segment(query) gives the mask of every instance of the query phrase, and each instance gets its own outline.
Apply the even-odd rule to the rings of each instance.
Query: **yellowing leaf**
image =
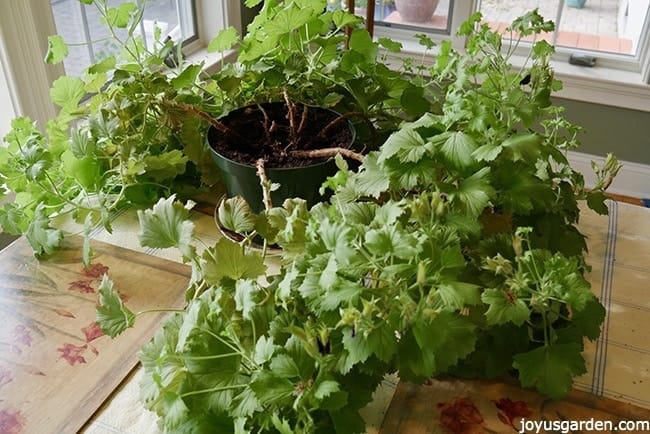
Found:
[[[62,36],[58,35],[54,35],[52,36],[48,36],[48,49],[45,58],[45,62],[51,64],[55,64],[61,62],[69,54],[68,47],[63,40]]]
[[[132,14],[139,9],[138,8],[135,3],[130,2],[126,2],[121,4],[117,7],[108,8],[106,18],[103,18],[102,21],[113,27],[122,28],[126,28],[128,25]]]
[[[237,30],[233,27],[229,27],[221,30],[209,43],[207,49],[208,52],[222,52],[227,50],[233,47],[238,41],[238,35]]]
[[[50,91],[50,96],[53,102],[64,110],[70,112],[77,108],[79,102],[85,94],[85,87],[84,83],[81,79],[68,76],[62,76],[53,82],[53,85]]]
[[[62,154],[61,159],[64,171],[69,177],[74,179],[84,188],[93,191],[100,177],[100,165],[98,161],[91,157],[76,158],[71,151],[67,151]]]
[[[171,84],[173,88],[178,90],[192,86],[195,82],[202,69],[202,64],[194,64],[186,67],[179,75],[175,77],[171,80]]]

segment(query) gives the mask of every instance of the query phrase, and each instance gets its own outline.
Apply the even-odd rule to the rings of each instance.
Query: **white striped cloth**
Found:
[[[607,315],[601,330],[601,337],[594,343],[587,343],[584,354],[589,372],[576,380],[574,388],[650,409],[650,209],[615,201],[608,201],[609,216],[600,216],[586,209],[581,212],[580,230],[588,237],[587,242],[589,247],[588,262],[593,268],[588,277],[594,293],[606,308]]]

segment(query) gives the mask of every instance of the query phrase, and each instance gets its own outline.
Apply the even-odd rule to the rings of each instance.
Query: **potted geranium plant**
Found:
[[[219,121],[223,127],[213,127],[209,129],[207,139],[229,196],[242,196],[257,213],[264,208],[262,191],[258,181],[258,172],[262,170],[277,187],[271,193],[272,202],[281,203],[288,197],[303,197],[311,206],[321,200],[318,189],[326,179],[337,171],[333,159],[338,153],[361,162],[362,155],[351,150],[354,140],[354,130],[350,122],[338,113],[323,107],[293,104],[288,98],[285,102],[273,102],[250,105],[233,111]]]
[[[324,2],[316,0],[309,2],[287,2],[265,1],[259,14],[248,27],[247,33],[241,40],[231,39],[229,43],[238,45],[238,62],[226,65],[214,78],[222,84],[230,99],[238,101],[238,106],[208,132],[208,141],[223,175],[229,196],[242,195],[257,212],[262,209],[262,192],[255,177],[257,163],[262,159],[269,179],[280,187],[272,192],[275,203],[282,203],[286,197],[303,196],[311,205],[319,199],[318,188],[325,178],[337,171],[331,157],[340,152],[347,158],[359,160],[361,152],[374,148],[405,119],[412,119],[430,108],[430,104],[424,96],[424,86],[416,86],[400,74],[387,68],[378,57],[379,49],[399,50],[399,46],[388,39],[373,41],[366,30],[360,27],[361,19],[343,10],[327,10]],[[354,131],[348,127],[352,122]]]
[[[559,86],[548,63],[553,48],[542,39],[532,45],[529,65],[513,71],[499,35],[480,23],[479,13],[461,27],[460,34],[468,37],[467,53],[459,53],[445,42],[430,72],[430,85],[440,93],[440,108],[402,126],[379,149],[366,155],[358,171],[350,171],[342,158],[336,159],[341,170],[325,184],[335,192],[330,201],[308,208],[303,200],[291,199],[255,215],[241,198],[229,198],[219,208],[219,217],[230,229],[246,235],[239,244],[225,238],[199,253],[192,242],[193,230],[186,207],[173,197],[159,201],[153,208],[139,213],[143,246],[178,247],[194,268],[184,311],[174,313],[140,355],[145,372],[142,382],[143,404],[158,414],[166,432],[203,432],[358,433],[366,431],[359,412],[385,374],[395,372],[404,380],[421,382],[433,375],[451,374],[483,378],[514,374],[523,386],[533,387],[552,398],[561,398],[571,389],[573,377],[584,373],[583,338],[597,339],[605,311],[585,281],[584,238],[576,227],[581,199],[598,212],[606,212],[604,189],[619,167],[610,156],[593,191],[585,190],[581,176],[570,168],[563,151],[576,145],[579,128],[567,122],[549,97]],[[106,334],[115,336],[134,323],[136,315],[127,308],[107,278],[100,289],[99,323]],[[535,10],[511,24],[512,32],[524,37],[553,29]],[[281,247],[280,270],[268,271],[264,259],[265,252],[250,248],[253,235]],[[262,170],[258,179],[267,195],[272,187]]]
[[[376,55],[381,47],[398,51],[398,45],[388,40],[375,43],[360,25],[360,18],[343,11],[324,12],[325,0],[283,2],[267,0],[241,40],[232,28],[226,29],[211,41],[209,49],[223,52],[238,42],[239,53],[236,64],[228,64],[211,76],[203,72],[203,66],[184,61],[173,41],[156,41],[151,50],[144,46],[137,31],[144,4],[125,3],[113,8],[107,0],[94,0],[95,4],[112,34],[127,33],[118,43],[122,51],[88,67],[81,77],[63,76],[54,83],[51,97],[61,108],[59,115],[49,123],[44,134],[28,119],[18,119],[7,138],[8,146],[1,149],[0,170],[8,192],[15,193],[15,200],[0,208],[0,223],[6,233],[26,234],[36,254],[50,253],[57,247],[63,235],[54,222],[66,214],[85,225],[85,234],[98,222],[110,229],[111,212],[127,207],[143,208],[172,193],[188,198],[220,180],[206,138],[208,126],[220,125],[219,118],[241,106],[287,100],[302,107],[316,105],[335,110],[353,122],[360,147],[371,147],[395,129],[402,119],[418,116],[429,108],[424,91],[384,65]],[[48,59],[55,62],[63,58],[67,49],[60,37],[51,37]],[[410,96],[408,105],[399,104],[404,91]],[[352,29],[348,37],[340,31],[344,26]],[[342,50],[343,41],[349,37],[348,51]],[[331,163],[328,174],[336,170]]]

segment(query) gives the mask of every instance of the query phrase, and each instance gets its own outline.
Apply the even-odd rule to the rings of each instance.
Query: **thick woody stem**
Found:
[[[306,124],[307,120],[308,110],[308,106],[305,104],[303,104],[303,109],[301,119],[298,128],[297,133],[299,136],[302,132]]]
[[[294,104],[290,100],[287,91],[283,89],[283,95],[288,112],[287,116],[288,118],[290,130],[289,138],[291,143],[295,143],[297,136],[297,131],[295,123],[296,108]]]
[[[272,145],[271,130],[271,125],[269,117],[262,105],[258,104],[258,109],[262,112],[264,119],[263,125],[266,139],[268,145]]]
[[[324,158],[333,157],[339,154],[347,158],[355,160],[361,162],[363,161],[363,155],[353,151],[352,150],[339,147],[333,148],[328,148],[313,150],[295,150],[290,153],[293,156],[301,158]]]
[[[321,130],[317,137],[320,138],[325,138],[329,131],[336,126],[345,120],[354,117],[360,117],[366,124],[369,128],[372,137],[371,138],[374,142],[374,139],[376,132],[375,128],[371,121],[361,112],[349,112],[339,116],[333,120]]]
[[[218,130],[225,134],[235,138],[241,141],[245,140],[236,132],[218,120],[201,110],[194,106],[185,103],[179,102],[178,105],[185,110],[193,113],[205,120]]]
[[[262,189],[264,208],[268,211],[273,207],[270,194],[270,182],[267,177],[265,171],[264,163],[264,159],[261,158],[256,161],[257,175],[260,180],[260,184]]]

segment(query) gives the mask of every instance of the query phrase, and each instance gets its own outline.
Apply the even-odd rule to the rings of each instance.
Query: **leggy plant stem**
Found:
[[[362,114],[357,112],[351,112],[342,115],[333,120],[321,130],[317,137],[322,138],[326,137],[330,130],[336,126],[340,123],[349,118],[355,116],[362,116]]]
[[[295,150],[290,152],[291,155],[300,158],[324,158],[333,157],[339,154],[347,158],[355,160],[361,162],[363,161],[363,155],[359,153],[353,151],[349,149],[338,147],[333,148],[328,148],[313,150]]]
[[[296,143],[298,135],[298,131],[295,124],[296,108],[295,104],[291,101],[285,88],[282,94],[286,104],[288,112],[287,114],[287,118],[289,122],[289,143]]]
[[[145,314],[154,313],[184,313],[185,311],[184,309],[176,308],[152,308],[136,312],[135,316],[140,316]]]
[[[222,386],[206,389],[197,390],[189,392],[184,393],[179,396],[183,397],[187,397],[189,396],[203,394],[220,392],[230,390],[241,389],[246,387],[246,384],[240,384],[238,385]]]
[[[263,196],[263,202],[266,210],[268,211],[273,207],[270,195],[270,182],[267,177],[265,172],[264,163],[264,159],[261,158],[256,161],[257,175],[260,180],[260,184],[262,188]]]
[[[266,139],[269,146],[272,146],[273,140],[272,142],[271,133],[271,125],[269,117],[266,111],[261,104],[258,104],[258,108],[262,113],[264,118],[264,122],[263,125]]]
[[[327,125],[322,129],[315,139],[322,139],[326,138],[329,131],[343,121],[353,117],[360,117],[368,127],[371,134],[371,142],[374,142],[375,138],[376,132],[375,128],[373,124],[363,113],[359,112],[350,112],[339,116],[333,120]],[[306,146],[307,148],[311,143],[311,142]]]
[[[177,102],[178,106],[187,111],[195,114],[205,120],[213,126],[218,130],[225,134],[229,135],[239,141],[245,144],[245,139],[240,136],[236,131],[230,128],[218,120],[196,107],[192,105],[181,102]]]
[[[297,131],[298,135],[300,135],[304,129],[304,128],[306,124],[308,112],[308,106],[304,103],[300,122]]]

